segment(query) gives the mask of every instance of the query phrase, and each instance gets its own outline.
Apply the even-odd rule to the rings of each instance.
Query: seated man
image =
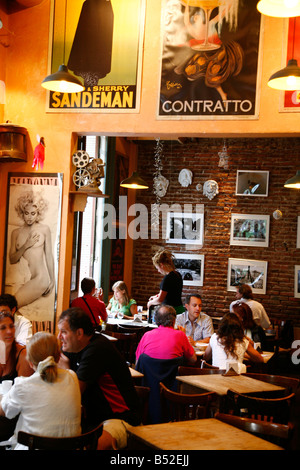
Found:
[[[194,345],[195,342],[200,340],[208,343],[210,338],[214,332],[212,320],[210,316],[204,313],[201,313],[202,306],[202,302],[200,294],[191,294],[186,297],[185,306],[187,312],[177,315],[175,327],[185,332],[191,344]]]
[[[262,304],[254,300],[253,297],[252,288],[247,284],[243,284],[237,287],[236,296],[236,301],[231,302],[230,307],[230,312],[232,312],[233,305],[237,302],[245,302],[250,307],[252,311],[253,319],[257,325],[265,329],[269,328],[271,324],[268,316]]]
[[[166,305],[162,305],[157,308],[155,314],[155,321],[157,326],[159,327],[145,333],[142,337],[138,345],[136,352],[136,361],[138,361],[140,355],[145,354],[150,357],[158,359],[172,359],[178,357],[184,357],[189,362],[194,363],[197,359],[196,355],[185,334],[181,331],[174,329],[176,318],[176,312],[173,307]]]
[[[84,295],[73,300],[70,307],[78,307],[83,309],[90,317],[94,327],[97,327],[100,323],[100,317],[104,322],[107,320],[107,316],[106,308],[104,302],[95,296],[96,289],[95,285],[95,281],[91,278],[84,278],[81,282],[81,289]]]
[[[81,308],[71,308],[66,310],[60,315],[58,323],[59,333],[58,337],[61,342],[62,354],[60,367],[69,368],[75,371],[79,380],[82,398],[83,414],[82,428],[83,432],[96,427],[99,423],[104,422],[104,429],[98,443],[98,449],[104,449],[111,448],[113,442],[117,441],[117,448],[125,447],[127,443],[127,424],[134,425],[140,424],[140,417],[138,407],[138,399],[129,369],[125,361],[112,343],[102,335],[95,334],[93,326],[89,316]]]
[[[27,341],[32,337],[32,325],[30,321],[21,314],[18,310],[18,306],[16,298],[12,295],[8,294],[2,294],[0,297],[0,313],[6,312],[10,312],[14,316],[15,336],[16,342],[24,346],[26,346]]]

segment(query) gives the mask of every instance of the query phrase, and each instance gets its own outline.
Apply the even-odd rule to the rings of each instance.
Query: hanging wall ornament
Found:
[[[154,229],[158,229],[159,225],[159,209],[160,201],[161,197],[165,196],[169,185],[169,181],[161,174],[163,167],[161,158],[163,150],[163,145],[160,141],[160,139],[156,139],[156,143],[154,159],[154,166],[155,170],[153,176],[153,191],[156,197],[156,201],[154,205],[152,205],[151,224]]]
[[[218,184],[216,181],[212,180],[208,180],[204,183],[203,190],[203,194],[210,200],[211,200],[219,193]]]
[[[178,180],[182,187],[188,187],[190,184],[191,186],[193,174],[191,170],[187,169],[182,169],[179,174]]]
[[[228,169],[228,159],[229,157],[227,153],[227,147],[225,141],[224,139],[224,141],[223,148],[221,152],[218,152],[219,157],[219,161],[218,166],[224,168],[224,169]]]

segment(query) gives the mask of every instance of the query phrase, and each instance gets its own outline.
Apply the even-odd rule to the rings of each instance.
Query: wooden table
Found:
[[[144,321],[137,321],[125,319],[121,319],[109,317],[107,320],[107,325],[118,325],[130,327],[142,327],[157,328],[157,325],[153,324],[143,320]]]
[[[132,377],[135,378],[141,378],[145,375],[136,370],[130,367],[129,368],[130,372]]]
[[[205,419],[185,421],[142,426],[129,427],[129,450],[151,449],[170,450],[282,450],[282,448],[242,430],[213,418]]]
[[[246,394],[253,393],[283,390],[283,387],[282,387],[241,375],[233,376],[225,376],[221,374],[208,374],[205,375],[177,376],[177,380],[185,384],[208,391],[212,391],[220,395],[226,395],[229,389],[236,392]]]

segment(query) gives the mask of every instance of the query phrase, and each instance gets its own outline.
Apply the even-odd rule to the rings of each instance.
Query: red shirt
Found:
[[[159,326],[159,327],[148,332],[143,335],[136,350],[136,362],[140,354],[144,353],[153,358],[160,359],[170,359],[183,356],[188,359],[192,357],[194,353],[194,349],[190,344],[184,332],[170,327]]]
[[[79,307],[83,309],[87,313],[91,319],[94,326],[99,325],[100,321],[99,316],[104,322],[107,318],[107,314],[105,304],[101,301],[94,297],[89,294],[87,294],[82,297],[79,297],[73,300],[70,307]],[[90,308],[89,309],[86,303],[87,302]],[[90,310],[91,309],[93,313],[93,316]],[[86,302],[85,303],[84,298],[86,301]]]

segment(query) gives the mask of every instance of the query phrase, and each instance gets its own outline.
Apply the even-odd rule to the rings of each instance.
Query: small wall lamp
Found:
[[[145,181],[140,177],[139,176],[137,172],[133,172],[131,176],[130,177],[123,180],[120,184],[121,187],[124,187],[130,189],[148,189],[149,187]]]
[[[300,170],[297,170],[296,175],[285,182],[284,187],[292,189],[300,189]]]

